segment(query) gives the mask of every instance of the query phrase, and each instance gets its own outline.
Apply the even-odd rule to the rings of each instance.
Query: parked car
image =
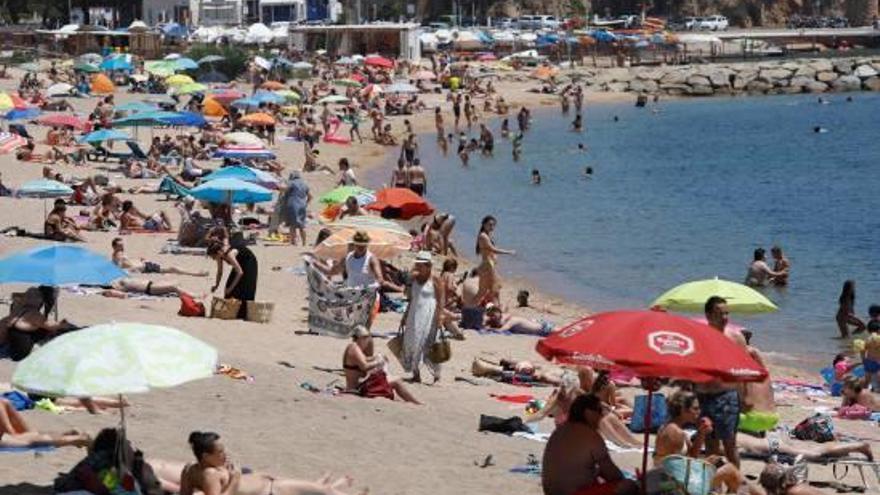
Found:
[[[725,16],[719,15],[712,15],[701,19],[698,25],[698,29],[705,30],[715,31],[719,31],[728,29],[729,25],[729,21]]]
[[[507,17],[502,17],[504,18],[499,18],[493,21],[493,25],[501,29],[509,29],[516,28],[517,24],[516,19],[511,18]]]
[[[560,25],[560,21],[554,16],[550,15],[539,15],[537,22],[537,29],[548,29],[553,30],[558,29]]]

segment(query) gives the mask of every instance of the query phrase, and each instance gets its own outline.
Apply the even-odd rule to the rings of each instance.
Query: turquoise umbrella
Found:
[[[145,112],[133,114],[133,115],[112,121],[113,127],[150,127],[154,126],[167,125],[163,119],[172,119],[178,117],[177,112],[157,111]]]
[[[159,111],[156,105],[144,102],[130,102],[115,107],[115,110],[119,112],[127,112],[131,114],[142,113],[146,112]]]
[[[18,197],[51,198],[63,197],[72,195],[74,191],[67,185],[57,181],[48,179],[39,179],[24,183],[17,191]]]
[[[127,276],[126,272],[115,265],[106,257],[82,247],[59,244],[54,244],[16,253],[0,260],[0,283],[25,283],[52,286],[68,284],[89,284],[98,285],[107,284],[119,278]]]
[[[243,166],[226,166],[218,169],[203,178],[203,182],[221,179],[235,179],[260,185],[267,188],[277,189],[279,185],[279,179],[273,175],[267,172],[249,167]]]
[[[208,181],[190,190],[191,196],[199,200],[217,203],[255,203],[269,201],[273,198],[271,191],[258,185],[232,178],[221,178],[214,180]]]
[[[129,141],[134,139],[131,136],[123,132],[111,129],[102,129],[90,133],[76,140],[80,143],[95,143],[107,141]]]

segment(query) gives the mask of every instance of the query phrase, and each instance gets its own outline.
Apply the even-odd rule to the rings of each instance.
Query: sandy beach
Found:
[[[252,248],[259,261],[258,300],[276,303],[271,324],[180,317],[178,298],[120,300],[61,292],[60,315],[81,326],[118,321],[130,321],[166,325],[189,333],[218,348],[221,362],[242,369],[254,377],[251,382],[222,376],[129,397],[128,429],[131,440],[150,458],[189,462],[193,459],[185,438],[193,429],[219,432],[236,463],[264,473],[311,480],[329,472],[354,478],[351,493],[426,495],[473,493],[541,494],[540,478],[509,472],[512,467],[525,465],[530,454],[540,459],[544,445],[536,441],[477,431],[480,413],[504,417],[524,414],[521,406],[495,401],[489,394],[529,394],[545,399],[551,387],[524,388],[483,380],[477,385],[453,379],[470,376],[471,361],[478,356],[543,360],[535,351],[535,336],[487,336],[469,332],[465,341],[453,343],[453,359],[445,365],[440,384],[411,386],[412,391],[426,405],[308,392],[302,384],[323,387],[345,381],[341,374],[314,368],[341,368],[342,352],[348,341],[297,333],[307,331],[308,290],[305,277],[289,269],[300,267],[305,248],[258,244]],[[66,448],[43,454],[0,454],[0,495],[50,494],[52,481],[59,471],[68,471],[84,454],[77,449]],[[159,254],[169,235],[124,235],[128,255],[195,270],[211,270],[210,277],[136,275],[153,280],[173,280],[196,295],[207,295],[213,282],[215,263],[205,256]],[[366,142],[347,146],[320,143],[320,162],[334,167],[339,158],[349,157],[359,178],[373,173],[400,150]],[[502,299],[511,306],[518,288],[531,288],[533,306],[553,308],[554,315],[539,315],[531,310],[513,313],[548,319],[559,326],[589,312],[590,301],[567,301],[536,290],[528,280],[506,279]],[[57,415],[33,410],[25,418],[40,430],[79,429],[93,434],[118,423],[118,413],[93,416],[81,411]],[[43,227],[44,200],[0,198],[1,227],[15,225],[37,232]],[[777,399],[784,423],[793,426],[819,406],[834,407],[839,400],[782,393]],[[511,118],[519,106],[558,105],[555,97],[525,92],[534,82],[505,81],[498,88],[511,105]],[[432,107],[442,105],[448,128],[452,120],[450,106],[440,94],[423,97],[429,110],[414,116],[389,118],[397,134],[402,131],[403,118],[411,119],[417,132],[433,132]],[[1,155],[2,182],[10,188],[41,176],[42,164],[17,162],[14,155]],[[282,141],[274,148],[287,171],[303,166],[302,143]],[[144,211],[165,210],[178,222],[173,202],[160,201],[161,195],[123,195]],[[870,423],[836,420],[840,430],[877,442],[880,438]],[[315,197],[334,187],[335,175],[318,172],[303,174]],[[87,232],[85,246],[108,256],[115,232]],[[41,241],[5,236],[0,243],[0,256],[39,245]],[[387,334],[397,329],[400,314],[382,312],[372,331]],[[801,371],[772,367],[773,376],[818,382],[820,378]],[[104,164],[89,163],[88,170],[65,166],[52,166],[66,175],[80,176],[103,171]],[[640,462],[640,451],[613,454],[620,466],[632,469]],[[593,102],[631,101],[631,95],[588,94],[587,107]],[[810,466],[811,481],[832,481],[831,466]],[[89,113],[95,106],[96,98],[70,98],[79,113]],[[9,381],[15,368],[13,361],[0,359],[0,383]],[[111,179],[125,187],[158,182],[130,180],[110,171]],[[116,90],[116,104],[140,100],[145,96]],[[744,471],[757,476],[763,464],[746,461]],[[41,142],[48,128],[31,125],[27,127]],[[0,80],[0,90],[13,91],[18,79]],[[4,299],[22,286],[2,286],[0,293]],[[860,485],[853,471],[842,481],[850,487]],[[306,230],[311,241],[320,227],[315,223]],[[552,420],[538,424],[542,432],[552,431]],[[146,149],[149,131],[140,130],[141,145]],[[436,146],[432,139],[421,138],[420,146]],[[878,493],[877,480],[869,478],[872,493]],[[377,339],[377,348],[386,353],[385,340]],[[641,393],[637,388],[625,388],[626,395]],[[397,362],[393,362],[393,373],[403,374]],[[364,122],[362,132],[366,138],[370,127]],[[311,213],[318,214],[318,203],[312,203]],[[489,455],[493,465],[481,467]],[[424,164],[430,177],[432,164]]]

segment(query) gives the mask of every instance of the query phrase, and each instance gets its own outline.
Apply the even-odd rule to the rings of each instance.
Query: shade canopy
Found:
[[[213,376],[219,356],[213,347],[181,331],[167,327],[137,323],[109,323],[71,332],[57,337],[36,350],[17,366],[11,381],[15,386],[29,392],[52,396],[86,397],[148,392],[151,388],[166,388]]]
[[[208,181],[190,190],[190,195],[199,200],[217,203],[255,203],[269,201],[272,199],[272,192],[269,190],[258,185],[236,179],[228,178],[223,178],[215,180]]]
[[[54,244],[16,253],[0,260],[0,283],[26,283],[53,286],[68,284],[91,284],[100,285],[107,284],[117,279],[127,276],[126,272],[115,265],[108,258],[82,247],[58,244]]]
[[[750,314],[773,312],[779,310],[777,306],[765,296],[751,287],[738,283],[715,278],[690,282],[674,287],[661,295],[651,305],[672,311],[693,312],[703,312],[706,301],[713,296],[723,297],[727,302],[728,309],[733,313]]]

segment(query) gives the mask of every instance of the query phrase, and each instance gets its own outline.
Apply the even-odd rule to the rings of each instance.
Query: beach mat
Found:
[[[42,446],[18,447],[5,446],[7,447],[0,447],[0,453],[24,453],[28,452],[41,453],[50,452],[56,450],[56,447],[47,445]]]

